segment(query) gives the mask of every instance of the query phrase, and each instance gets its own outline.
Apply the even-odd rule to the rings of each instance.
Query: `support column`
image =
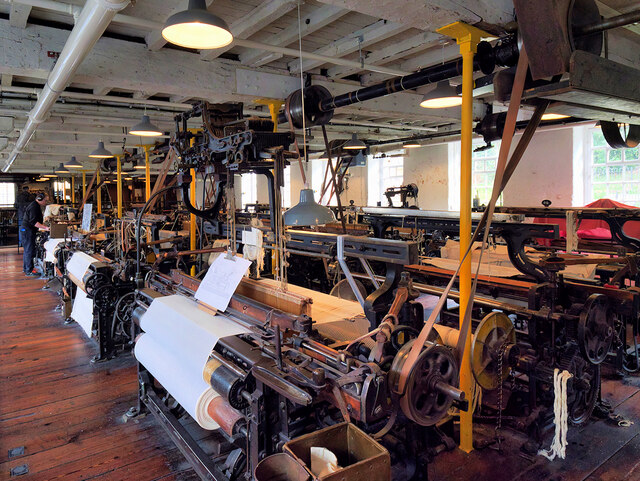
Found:
[[[150,158],[149,154],[151,146],[147,145],[144,145],[145,159],[145,202],[149,201],[151,194],[151,187],[150,166]]]
[[[472,146],[473,124],[473,58],[482,37],[490,37],[488,33],[462,22],[456,22],[436,30],[438,33],[455,38],[459,46],[463,61],[462,90],[461,133],[460,204],[460,261],[470,245],[472,230],[472,218],[471,214],[472,202]],[[460,370],[460,388],[470,401],[470,407],[468,411],[460,411],[460,449],[470,453],[473,449],[473,413],[471,409],[471,398],[473,383],[470,358],[472,329],[468,329],[464,352],[462,356]],[[471,289],[472,285],[471,272],[471,254],[466,259],[461,266],[459,277],[460,307],[460,328],[464,321],[464,313],[471,300]]]
[[[122,205],[123,201],[122,186],[122,169],[121,167],[122,155],[116,155],[117,163],[117,217],[122,219]]]
[[[83,170],[82,173],[82,185],[83,199],[85,199],[86,195],[86,171]]]
[[[71,177],[71,202],[73,206],[75,203],[75,177],[73,174]]]
[[[102,210],[101,188],[100,184],[100,174],[99,169],[96,177],[96,181],[99,187],[97,187],[96,192],[96,205],[97,203],[96,211],[98,214],[102,214]]]

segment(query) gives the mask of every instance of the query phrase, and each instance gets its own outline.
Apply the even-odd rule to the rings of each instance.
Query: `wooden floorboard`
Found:
[[[197,481],[197,477],[153,417],[147,416],[124,423],[122,414],[135,403],[137,389],[135,363],[129,354],[105,363],[90,364],[97,347],[76,324],[64,325],[55,290],[41,290],[44,281],[22,276],[21,260],[14,249],[0,249],[0,272],[4,273],[0,287],[0,481],[17,479],[32,481],[121,481]],[[519,449],[525,437],[511,432],[501,454],[490,448],[478,449],[467,455],[456,449],[439,455],[429,466],[429,480],[434,481],[539,481],[640,481],[640,379],[631,377],[624,380],[608,380],[603,383],[602,394],[622,417],[635,423],[625,428],[606,420],[593,421],[580,428],[570,428],[566,460],[548,461],[541,457],[524,455]],[[23,464],[28,466],[30,474],[11,478],[10,469]],[[493,437],[493,426],[479,428],[476,441]],[[24,456],[8,459],[8,450],[20,446],[26,447]],[[203,433],[195,429],[194,436],[198,439]]]
[[[45,282],[22,275],[22,259],[14,249],[0,249],[0,272],[4,273],[0,287],[0,415],[0,480],[18,479],[27,481],[76,480],[189,480],[193,479],[193,472],[151,415],[124,424],[122,416],[136,401],[137,385],[134,359],[127,354],[109,362],[94,364],[89,362],[96,352],[96,346],[76,324],[64,325],[61,312],[55,309],[60,302],[54,290],[41,290]],[[10,469],[24,464],[28,466],[29,474],[17,477],[10,477]],[[8,460],[8,449],[24,445],[25,455]]]

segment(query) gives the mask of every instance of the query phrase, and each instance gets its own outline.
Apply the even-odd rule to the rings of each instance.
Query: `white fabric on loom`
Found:
[[[68,273],[73,275],[79,282],[82,282],[83,278],[87,272],[91,264],[98,263],[99,261],[91,256],[83,252],[78,252],[73,252],[73,254],[67,263],[66,269]]]
[[[141,319],[140,326],[145,333],[136,341],[135,352],[136,357],[189,413],[204,429],[217,429],[218,425],[207,415],[207,406],[218,395],[203,381],[203,370],[211,352],[220,338],[250,332],[247,328],[221,315],[214,315],[199,308],[194,300],[177,295],[156,298]]]
[[[93,323],[93,300],[87,296],[87,295],[83,290],[78,288],[76,291],[76,295],[74,301],[72,311],[70,317],[76,321],[83,329],[90,339],[92,335]]]
[[[54,238],[48,240],[44,243],[45,253],[45,258],[44,260],[48,262],[55,263],[56,259],[54,254],[56,249],[59,244],[64,242],[64,238]]]
[[[134,353],[136,358],[180,404],[203,429],[212,430],[218,429],[219,425],[215,422],[207,412],[207,408],[211,401],[219,395],[204,381],[201,368],[199,372],[190,369],[181,356],[175,352],[169,351],[150,334],[146,333],[140,336],[135,344]]]

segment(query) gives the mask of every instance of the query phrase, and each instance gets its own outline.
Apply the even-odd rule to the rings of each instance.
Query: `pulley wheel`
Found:
[[[302,105],[302,90],[297,90],[290,94],[285,103],[285,109],[288,109],[291,120],[295,128],[303,128],[303,125],[307,127],[322,125],[326,124],[333,118],[333,110],[324,112],[320,110],[320,103],[326,99],[332,98],[331,94],[324,86],[314,85],[304,89],[304,116]]]
[[[626,148],[636,148],[640,143],[640,125],[620,124],[615,122],[601,121],[600,124],[603,135],[609,146],[615,149]]]
[[[109,278],[104,274],[99,272],[93,274],[89,276],[84,284],[85,290],[89,298],[93,298],[95,292],[97,288],[104,285],[109,283]]]
[[[568,421],[574,425],[580,425],[584,423],[589,419],[597,401],[600,388],[601,376],[600,369],[600,365],[594,365],[581,358],[576,356],[572,361],[572,365],[569,370],[575,379],[570,380],[572,388],[568,392],[567,398],[568,416]]]
[[[601,16],[597,5],[594,0],[573,0],[569,8],[568,23],[569,40],[572,51],[579,50],[586,51],[598,56],[601,54],[603,45],[603,32],[580,36],[574,36],[573,31],[584,26],[600,22]]]
[[[597,294],[592,294],[587,300],[581,312],[578,327],[578,342],[580,350],[585,359],[594,364],[599,364],[604,361],[608,353],[612,343],[614,335],[614,319],[612,311],[609,309],[608,300],[605,295]]]
[[[457,387],[459,383],[457,362],[450,349],[440,345],[428,343],[420,354],[409,374],[405,386],[405,391],[400,398],[400,406],[404,414],[415,423],[424,426],[430,426],[435,424],[440,420],[445,417],[452,404],[453,399],[446,391],[446,387]],[[402,347],[394,359],[391,369],[390,378],[390,386],[397,391],[403,366],[415,341],[411,340]]]
[[[95,289],[94,294],[94,299],[95,305],[98,309],[102,311],[106,311],[115,306],[118,299],[118,291],[113,285],[109,284],[105,284]]]
[[[501,312],[491,312],[483,318],[475,331],[471,345],[471,361],[474,378],[483,389],[492,390],[498,388],[510,374],[511,369],[507,362],[506,352],[501,352],[505,347],[516,343],[516,333],[511,319],[505,314]],[[501,370],[499,360],[501,354],[503,357]]]

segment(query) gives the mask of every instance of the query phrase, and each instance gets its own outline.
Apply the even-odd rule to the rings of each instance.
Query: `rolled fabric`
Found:
[[[66,268],[67,273],[73,275],[73,277],[81,282],[88,270],[90,265],[99,262],[98,260],[87,254],[83,252],[77,252],[72,253],[73,254],[67,263]]]
[[[185,353],[184,357],[180,356],[181,363],[185,363],[197,370],[201,379],[203,370],[211,352],[220,338],[250,332],[247,328],[221,315],[215,315],[201,309],[194,300],[178,295],[172,295],[155,298],[146,312],[139,321],[141,329],[152,336],[159,343],[169,350],[181,353]]]
[[[205,383],[202,377],[202,368],[194,369],[183,361],[191,356],[188,346],[184,349],[177,348],[169,349],[158,341],[150,333],[144,333],[138,337],[134,350],[135,357],[176,400],[203,429],[212,430],[218,429],[219,425],[214,420],[209,413],[209,407],[212,401],[219,396],[212,388]]]
[[[93,300],[87,297],[87,295],[82,289],[77,289],[75,299],[74,299],[72,311],[70,317],[76,321],[80,325],[87,335],[91,339],[93,326]]]
[[[55,238],[47,240],[44,244],[45,252],[45,261],[47,262],[56,263],[55,251],[59,244],[64,242],[64,238]]]

